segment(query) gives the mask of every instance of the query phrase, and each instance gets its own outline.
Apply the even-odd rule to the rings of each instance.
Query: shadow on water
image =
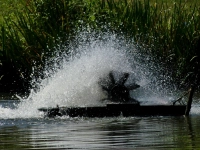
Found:
[[[196,133],[199,133],[200,130],[197,128],[200,128],[196,125],[200,123],[200,121],[199,117],[197,118],[196,119],[197,115],[196,117],[185,117],[186,123],[187,123],[188,135],[189,139],[188,139],[191,144],[192,149],[196,149],[194,148],[199,147],[199,144],[197,144],[198,142],[196,139],[197,135],[196,137]],[[193,127],[193,122],[195,122],[195,124]]]

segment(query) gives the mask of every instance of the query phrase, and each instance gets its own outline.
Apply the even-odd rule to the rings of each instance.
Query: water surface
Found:
[[[188,118],[183,116],[179,117],[130,117],[126,118],[122,116],[121,117],[107,118],[70,118],[66,116],[64,117],[51,119],[42,117],[34,118],[16,118],[10,119],[1,117],[0,122],[0,150],[22,149],[73,149],[143,149],[160,149],[164,148],[173,149],[196,149],[200,148],[200,115],[196,114],[191,114]],[[14,109],[13,101],[0,101],[0,105],[3,107],[11,107]]]

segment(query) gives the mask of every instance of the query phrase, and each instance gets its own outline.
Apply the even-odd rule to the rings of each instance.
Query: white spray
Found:
[[[82,32],[77,39],[82,41],[77,42],[78,45],[71,45],[70,51],[59,68],[53,73],[47,69],[45,72],[49,78],[43,79],[37,92],[32,91],[27,99],[21,99],[21,102],[16,109],[2,108],[1,106],[0,109],[1,117],[6,118],[26,118],[39,117],[41,115],[37,109],[43,107],[55,107],[56,105],[69,107],[74,106],[87,106],[106,105],[99,100],[105,98],[105,94],[100,87],[98,83],[99,79],[107,75],[111,70],[115,70],[121,72],[129,72],[131,75],[127,82],[136,82],[141,85],[141,89],[145,89],[145,90],[134,93],[133,91],[132,95],[136,94],[135,95],[138,100],[142,102],[146,101],[153,99],[157,99],[157,102],[164,103],[168,103],[165,101],[160,99],[151,93],[150,96],[148,94],[144,94],[146,91],[145,86],[151,81],[147,68],[145,68],[145,65],[139,65],[133,58],[138,56],[136,56],[136,51],[137,51],[133,45],[128,44],[115,36],[116,35],[104,35],[97,39],[93,38],[93,35],[84,37]],[[131,53],[129,52],[131,48]],[[61,56],[64,57],[65,55]]]

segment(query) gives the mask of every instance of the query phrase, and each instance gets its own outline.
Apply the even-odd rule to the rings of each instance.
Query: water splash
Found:
[[[100,100],[106,97],[98,84],[99,79],[105,76],[112,70],[116,70],[120,72],[129,72],[131,75],[127,82],[136,81],[141,87],[139,91],[132,92],[131,95],[133,96],[144,104],[155,103],[167,104],[171,99],[167,96],[160,96],[155,92],[159,89],[151,89],[152,78],[156,78],[148,69],[149,65],[147,65],[143,62],[139,62],[139,58],[138,51],[133,44],[127,43],[123,38],[119,38],[114,34],[99,35],[88,33],[80,33],[75,40],[69,47],[67,57],[65,54],[59,55],[55,58],[51,68],[47,67],[45,73],[47,77],[40,82],[37,91],[32,90],[32,91],[28,98],[22,99],[15,109],[4,108],[0,107],[1,116],[4,118],[21,118],[40,117],[41,115],[37,109],[41,107],[55,107],[56,105],[63,106],[88,106],[105,105]],[[59,68],[56,60],[61,58],[63,63],[59,63]],[[58,48],[58,53],[64,49]]]

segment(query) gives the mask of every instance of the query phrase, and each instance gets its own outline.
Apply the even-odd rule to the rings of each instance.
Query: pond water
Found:
[[[164,117],[160,116],[156,117],[130,117],[126,118],[122,116],[121,117],[107,118],[78,118],[60,117],[52,119],[42,117],[28,118],[6,118],[2,116],[2,112],[0,112],[0,149],[2,150],[21,149],[19,150],[28,149],[79,149],[150,149],[161,149],[165,148],[172,149],[196,149],[200,148],[200,115],[196,113],[192,113],[189,117],[179,116],[181,117]],[[7,101],[0,100],[0,107],[5,108],[14,109],[16,101],[5,100]]]

